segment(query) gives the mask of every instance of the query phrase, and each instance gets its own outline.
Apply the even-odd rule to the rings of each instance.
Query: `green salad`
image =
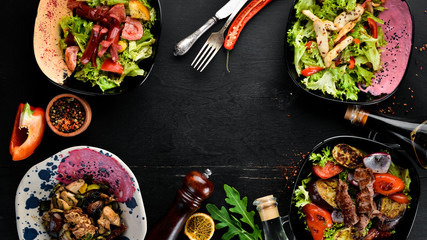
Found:
[[[317,90],[336,99],[344,100],[357,101],[361,86],[369,86],[376,72],[382,69],[380,57],[382,51],[378,48],[387,45],[382,28],[377,24],[385,24],[382,20],[377,17],[379,12],[385,10],[382,0],[325,0],[321,1],[311,0],[299,0],[295,6],[296,14],[296,20],[288,31],[287,36],[287,41],[294,51],[294,64],[298,76],[303,76],[302,84],[309,90]]]
[[[104,91],[120,86],[125,77],[144,76],[148,73],[137,65],[142,61],[152,56],[153,52],[152,46],[156,41],[151,30],[157,20],[156,11],[150,4],[149,0],[90,0],[82,1],[70,0],[67,5],[73,12],[73,16],[66,16],[60,21],[61,35],[60,46],[64,52],[64,56],[67,66],[73,73],[76,79],[84,82],[88,82]]]

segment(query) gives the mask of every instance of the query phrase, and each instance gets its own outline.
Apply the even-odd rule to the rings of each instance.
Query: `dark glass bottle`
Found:
[[[376,131],[384,132],[395,138],[402,146],[407,148],[416,158],[422,167],[427,169],[427,121],[421,121],[417,122],[406,119],[391,117],[383,114],[370,112],[358,106],[349,106],[345,114],[344,118],[348,120],[353,124],[361,126],[365,126]]]
[[[192,171],[186,175],[183,186],[177,192],[176,199],[165,216],[149,231],[148,236],[144,239],[149,240],[173,240],[177,238],[187,219],[196,211],[200,208],[202,201],[208,198],[212,194],[214,187],[213,183],[208,178],[211,173],[208,168],[203,174],[197,171]]]
[[[264,237],[265,240],[289,240],[283,228],[283,223],[281,218],[279,215],[276,199],[273,195],[269,195],[261,198],[256,199],[253,204],[256,206],[260,216],[262,222]]]

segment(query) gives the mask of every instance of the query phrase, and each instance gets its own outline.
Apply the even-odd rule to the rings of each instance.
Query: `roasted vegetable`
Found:
[[[338,184],[338,180],[336,179],[328,179],[326,180],[322,179],[318,179],[320,180],[310,182],[308,188],[312,201],[322,208],[329,210],[331,210],[335,208],[338,208],[337,204],[335,200],[336,196],[336,191]]]
[[[150,18],[150,13],[147,7],[142,4],[139,0],[129,0],[129,4],[130,16],[133,18],[139,19],[143,19],[145,21],[149,21],[151,17]]]
[[[390,167],[391,163],[391,157],[389,154],[385,153],[373,153],[375,154],[370,154],[363,159],[363,164],[364,162],[365,167],[369,168],[375,173],[387,173]]]
[[[352,234],[351,228],[344,228],[344,229],[337,231],[333,237],[334,240],[351,240],[353,239]]]
[[[326,228],[330,228],[333,224],[332,223],[331,214],[327,211],[312,203],[308,203],[310,204],[306,204],[303,208],[303,211],[306,216],[306,221],[311,233],[314,240],[322,240],[323,238],[324,232]]]
[[[375,181],[373,185],[374,189],[374,191],[381,194],[386,196],[389,195],[400,192],[404,190],[404,185],[403,181],[399,178],[389,173],[384,173],[386,174],[375,174]]]
[[[389,231],[395,228],[395,227],[403,216],[406,210],[407,206],[406,204],[402,204],[395,201],[387,197],[384,197],[379,200],[378,207],[379,211],[380,211],[384,218],[383,220],[376,218],[373,221],[375,227],[380,231]]]
[[[340,164],[348,168],[353,169],[354,169],[361,165],[363,161],[364,155],[360,150],[356,149],[356,148],[346,144],[337,144],[333,149],[332,151],[332,155],[335,160],[336,161]]]
[[[327,179],[332,177],[342,172],[344,169],[343,167],[331,161],[327,161],[324,167],[322,167],[319,165],[313,165],[313,173],[317,175],[319,177],[323,179]]]

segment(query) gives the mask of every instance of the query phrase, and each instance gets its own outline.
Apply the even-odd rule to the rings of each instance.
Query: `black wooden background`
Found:
[[[162,0],[163,20],[160,47],[153,72],[150,77],[141,87],[127,94],[111,97],[85,97],[93,109],[93,120],[87,131],[75,138],[61,138],[46,128],[42,143],[31,157],[23,161],[13,162],[8,152],[9,141],[16,112],[19,103],[28,101],[31,105],[45,107],[51,98],[65,91],[47,81],[36,64],[32,45],[34,21],[36,16],[38,1],[21,1],[7,0],[1,2],[0,73],[1,105],[2,109],[0,133],[0,227],[1,239],[17,239],[14,204],[16,190],[21,178],[30,167],[63,149],[78,145],[91,145],[109,150],[125,161],[135,174],[141,187],[149,228],[166,212],[172,202],[184,176],[191,170],[211,169],[216,189],[212,197],[206,201],[221,206],[225,204],[223,187],[225,183],[237,188],[243,197],[247,195],[250,209],[254,209],[251,204],[253,200],[264,195],[273,194],[278,198],[280,213],[284,215],[288,213],[292,182],[292,171],[297,170],[303,156],[317,143],[331,136],[348,134],[367,137],[367,131],[351,127],[343,118],[345,106],[331,104],[314,99],[296,91],[285,69],[284,45],[287,19],[291,4],[291,0],[274,0],[248,23],[230,56],[230,74],[225,69],[226,52],[222,49],[203,73],[193,70],[190,64],[209,34],[204,35],[187,55],[179,58],[173,56],[172,51],[175,43],[196,29],[225,4],[227,0]],[[427,118],[427,81],[422,67],[426,64],[427,53],[414,49],[407,74],[398,91],[392,98],[370,108],[377,110],[392,109],[395,116],[413,118]],[[427,171],[418,168],[422,183],[419,210],[409,239],[426,239]],[[426,13],[427,3],[422,0],[408,0],[413,11],[415,23],[415,48],[427,42]],[[218,230],[213,239],[220,239],[223,232]],[[211,31],[218,30],[225,21],[221,21]],[[182,233],[179,239],[187,239]],[[207,212],[203,205],[201,211]]]

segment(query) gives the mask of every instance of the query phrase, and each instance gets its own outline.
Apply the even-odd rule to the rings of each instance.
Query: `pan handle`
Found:
[[[291,229],[290,224],[290,216],[288,215],[284,215],[286,216],[280,217],[281,222],[283,226],[283,228],[289,240],[296,240],[296,238]]]
[[[388,143],[380,142],[376,140],[377,136],[379,133],[379,132],[372,130],[370,130],[370,131],[367,138],[374,141],[381,143],[388,146],[390,149],[397,150],[402,150],[402,149],[401,145],[394,143]]]

